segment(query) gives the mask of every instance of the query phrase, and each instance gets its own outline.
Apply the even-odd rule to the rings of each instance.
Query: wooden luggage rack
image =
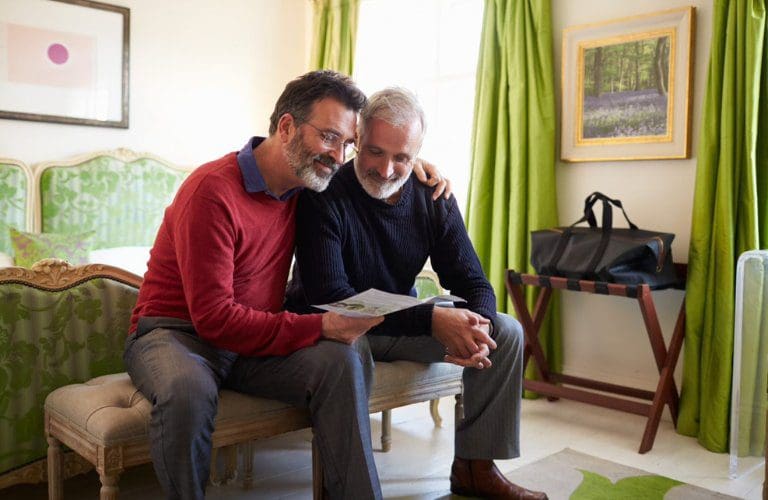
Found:
[[[668,406],[674,425],[677,425],[679,394],[673,377],[685,334],[685,301],[682,302],[669,346],[665,344],[650,288],[647,284],[629,285],[518,273],[512,270],[507,270],[506,283],[518,318],[522,325],[525,336],[524,367],[532,356],[541,380],[524,380],[524,388],[552,399],[565,398],[648,417],[638,453],[645,453],[652,448],[664,406]],[[539,340],[539,331],[550,300],[553,289],[567,290],[625,297],[637,300],[645,325],[659,374],[659,378],[655,392],[552,372],[549,367]],[[541,287],[532,317],[526,305],[523,290],[523,285]],[[687,264],[675,264],[680,283],[673,288],[684,290],[687,271]],[[651,401],[646,403],[639,400]]]

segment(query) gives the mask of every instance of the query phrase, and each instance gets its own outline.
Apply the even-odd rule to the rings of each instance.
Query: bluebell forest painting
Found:
[[[563,161],[573,162],[688,158],[690,149],[691,74],[693,66],[695,22],[695,7],[686,6],[661,11],[567,27],[563,30],[562,51],[561,147],[560,156]]]
[[[670,83],[670,43],[671,35],[655,36],[625,42],[594,46],[583,49],[583,72],[581,138],[585,140],[592,139],[667,136],[670,131],[669,87]]]

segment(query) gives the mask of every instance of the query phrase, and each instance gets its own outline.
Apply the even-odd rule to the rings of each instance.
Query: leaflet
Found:
[[[332,311],[342,315],[354,317],[371,317],[383,315],[413,307],[421,304],[447,302],[466,302],[463,298],[451,295],[442,295],[421,299],[411,296],[391,293],[372,288],[361,293],[333,303],[313,306],[323,310]]]

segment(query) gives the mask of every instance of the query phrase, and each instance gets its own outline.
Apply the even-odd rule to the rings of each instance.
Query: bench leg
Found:
[[[237,445],[232,445],[224,447],[224,467],[225,465],[223,483],[227,484],[235,480],[237,471]]]
[[[391,447],[391,410],[383,410],[382,413],[382,420],[381,439],[382,451],[386,452],[390,451]]]
[[[323,500],[323,476],[322,463],[319,450],[316,442],[316,438],[313,437],[312,444],[312,457],[313,499],[316,500]]]
[[[61,442],[52,436],[48,435],[47,438],[48,445],[47,456],[48,494],[49,500],[62,500],[63,496],[63,482],[61,465],[62,455]]]
[[[253,441],[250,440],[242,445],[243,455],[243,488],[248,489],[252,487],[253,481]]]
[[[430,400],[429,404],[431,417],[432,417],[435,427],[442,427],[442,419],[439,413],[439,398],[437,399]]]
[[[117,500],[119,491],[118,484],[120,473],[111,473],[113,474],[100,473],[100,480],[102,485],[100,491],[100,500]]]
[[[219,448],[213,448],[211,454],[211,461],[209,477],[209,484],[213,486],[219,486],[223,483],[218,467],[218,460]]]

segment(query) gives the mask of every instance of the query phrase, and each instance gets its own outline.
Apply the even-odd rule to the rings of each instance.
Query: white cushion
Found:
[[[89,262],[111,265],[128,271],[141,276],[145,275],[151,247],[147,246],[133,246],[129,247],[116,247],[89,251]]]

